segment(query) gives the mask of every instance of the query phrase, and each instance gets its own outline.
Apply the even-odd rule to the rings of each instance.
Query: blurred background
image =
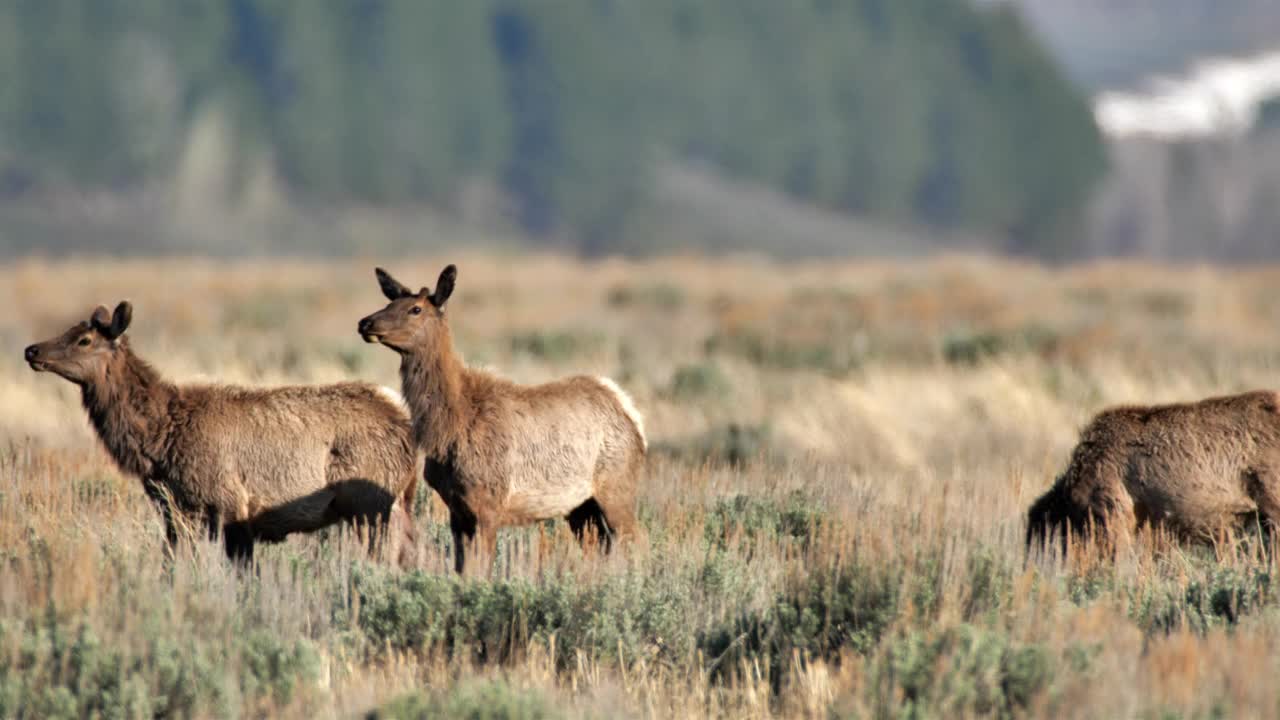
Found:
[[[1278,385],[1280,352],[1280,0],[0,0],[0,717],[361,717],[399,695],[403,710],[376,717],[1276,717],[1280,642],[1280,553],[1253,529],[1208,548],[1173,548],[1145,533],[1131,554],[1027,562],[1025,511],[1067,465],[1084,424],[1109,405],[1178,402]],[[585,373],[614,377],[643,413],[650,447],[638,506],[649,549],[585,556],[563,522],[504,532],[494,578],[454,583],[446,507],[425,483],[418,485],[421,574],[369,567],[354,539],[300,537],[256,551],[257,570],[240,575],[210,542],[167,562],[161,525],[136,478],[122,474],[101,448],[74,384],[28,368],[21,350],[88,318],[96,304],[134,303],[130,346],[174,382],[268,386],[358,379],[400,388],[397,354],[359,338],[357,319],[386,305],[372,272],[380,264],[411,288],[432,285],[448,261],[460,268],[449,327],[467,362],[526,384]]]
[[[943,250],[997,252],[1061,261],[1104,256],[1245,261],[1280,255],[1280,6],[1270,0],[658,0],[632,4],[615,0],[351,0],[316,2],[278,0],[14,0],[0,4],[0,254],[77,252],[199,255],[421,253],[458,245],[535,246],[587,255],[759,251],[780,256],[912,256]]]

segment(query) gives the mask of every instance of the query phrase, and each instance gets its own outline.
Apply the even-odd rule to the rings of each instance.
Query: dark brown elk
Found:
[[[425,479],[450,509],[457,572],[463,572],[468,545],[486,563],[492,560],[497,528],[564,516],[580,539],[588,528],[595,529],[606,549],[613,538],[625,538],[636,534],[636,492],[647,449],[642,420],[628,396],[609,379],[583,376],[527,387],[466,366],[455,349],[445,308],[455,285],[456,269],[451,264],[440,274],[434,293],[425,288],[415,293],[378,268],[377,279],[390,304],[359,322],[358,333],[368,342],[379,342],[400,354],[402,390],[412,415],[416,440],[425,453]]]
[[[415,452],[408,414],[386,389],[360,383],[254,389],[217,385],[177,385],[168,381],[132,351],[125,332],[131,322],[131,304],[122,301],[112,313],[99,306],[89,321],[78,323],[56,338],[25,348],[25,359],[33,370],[52,372],[80,386],[84,406],[100,440],[123,471],[141,478],[145,490],[164,516],[169,549],[177,542],[181,525],[206,528],[212,537],[221,532],[228,557],[251,563],[255,541],[280,541],[289,533],[314,531],[340,521],[357,521],[376,528],[389,525],[388,550],[403,563],[412,562],[414,528],[409,517],[416,487]]]
[[[1165,528],[1183,539],[1209,542],[1254,517],[1270,530],[1280,526],[1280,406],[1275,392],[1254,392],[1184,404],[1111,408],[1097,415],[1082,433],[1066,472],[1029,508],[1026,541],[1030,548],[1054,537],[1064,541],[1090,532],[1113,549],[1128,542],[1136,528],[1144,524]]]

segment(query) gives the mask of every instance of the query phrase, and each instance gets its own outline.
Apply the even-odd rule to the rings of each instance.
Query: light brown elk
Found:
[[[1030,548],[1054,536],[1063,541],[1092,532],[1113,549],[1127,542],[1136,528],[1146,523],[1164,528],[1189,541],[1211,541],[1255,516],[1269,529],[1280,527],[1280,403],[1275,392],[1254,392],[1184,404],[1111,408],[1097,415],[1082,433],[1066,472],[1029,508],[1026,541]]]
[[[390,304],[359,322],[358,333],[368,342],[378,342],[398,352],[403,392],[411,411],[417,443],[425,452],[425,479],[450,509],[457,572],[463,572],[469,545],[484,563],[491,562],[498,528],[564,516],[580,539],[589,527],[599,533],[603,544],[636,534],[636,488],[647,451],[642,420],[628,396],[609,379],[580,376],[536,386],[522,386],[465,365],[455,349],[445,309],[455,285],[456,268],[451,264],[440,274],[434,293],[425,288],[415,293],[378,268],[377,279]]]
[[[181,523],[207,528],[212,537],[221,532],[228,557],[246,564],[252,561],[254,541],[278,542],[291,533],[313,531],[340,521],[357,521],[377,528],[389,524],[388,550],[404,564],[412,561],[414,527],[409,517],[416,486],[415,453],[408,414],[384,389],[360,383],[254,389],[217,385],[176,385],[168,381],[132,351],[125,333],[131,321],[131,304],[122,301],[111,315],[103,306],[96,309],[89,321],[78,323],[56,338],[25,348],[25,359],[34,371],[50,371],[78,385],[91,422],[106,449],[125,472],[138,476],[164,518],[170,551],[178,540]]]

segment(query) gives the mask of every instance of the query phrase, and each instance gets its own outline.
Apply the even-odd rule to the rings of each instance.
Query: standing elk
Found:
[[[635,512],[637,487],[647,448],[642,419],[629,397],[611,379],[582,376],[526,387],[466,366],[454,347],[445,308],[456,282],[456,267],[450,264],[440,275],[434,293],[425,288],[415,293],[378,268],[375,275],[390,304],[360,321],[357,330],[366,342],[383,344],[400,354],[402,391],[412,415],[416,442],[425,452],[424,478],[448,506],[454,542],[456,571],[462,573],[469,544],[478,556],[491,562],[498,528],[563,517],[581,540],[589,526],[597,532],[607,550],[613,538],[624,539],[638,532]]]
[[[314,531],[342,520],[389,528],[388,553],[404,564],[412,563],[414,529],[409,515],[417,484],[415,451],[408,415],[386,389],[359,383],[254,389],[217,385],[176,385],[168,381],[132,351],[125,333],[131,321],[131,304],[122,301],[111,315],[104,306],[56,338],[25,348],[25,360],[34,371],[50,371],[80,386],[84,406],[100,440],[123,471],[137,476],[164,518],[169,551],[177,544],[180,522],[206,527],[212,537],[221,532],[228,557],[241,563],[252,563],[254,541],[279,542],[289,533]]]
[[[1062,541],[1091,532],[1113,549],[1129,541],[1134,530],[1145,523],[1167,529],[1186,540],[1209,542],[1256,516],[1269,531],[1280,526],[1280,403],[1275,392],[1253,392],[1183,404],[1113,408],[1099,413],[1083,431],[1065,473],[1029,508],[1026,541],[1029,548],[1056,536]]]

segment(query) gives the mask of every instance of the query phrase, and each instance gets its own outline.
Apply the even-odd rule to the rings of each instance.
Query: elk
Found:
[[[207,528],[211,539],[221,533],[227,556],[240,564],[252,564],[254,541],[279,542],[292,532],[311,532],[343,520],[389,529],[387,552],[404,564],[413,563],[414,531],[409,515],[417,486],[416,457],[409,416],[387,389],[360,383],[255,389],[221,385],[178,385],[168,381],[132,351],[126,332],[131,322],[132,307],[126,300],[111,313],[99,306],[88,321],[79,323],[53,339],[27,347],[23,356],[33,370],[52,372],[80,387],[83,405],[101,442],[122,470],[141,479],[146,495],[156,504],[164,520],[168,553],[173,553],[181,526]]]
[[[389,305],[359,321],[358,332],[366,342],[379,343],[399,353],[402,392],[410,408],[416,442],[425,453],[424,478],[448,506],[455,551],[455,571],[463,573],[468,549],[491,562],[498,528],[563,517],[581,541],[589,528],[597,533],[606,551],[614,538],[622,540],[638,533],[635,510],[637,486],[647,448],[642,419],[628,395],[608,378],[578,376],[536,386],[523,386],[466,365],[455,349],[445,308],[455,286],[457,269],[451,264],[441,272],[434,293],[425,287],[415,293],[378,267],[375,274]]]
[[[1113,549],[1127,543],[1135,529],[1145,524],[1161,527],[1186,540],[1208,542],[1256,517],[1268,531],[1280,527],[1280,399],[1275,392],[1260,391],[1181,404],[1119,407],[1100,412],[1083,431],[1066,470],[1029,509],[1026,539],[1028,549],[1055,536],[1063,541],[1091,532]]]

